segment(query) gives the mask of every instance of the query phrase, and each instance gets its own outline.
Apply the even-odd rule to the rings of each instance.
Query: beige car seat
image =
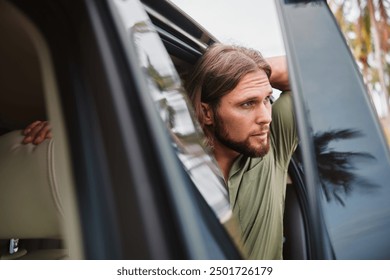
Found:
[[[0,239],[10,239],[14,238],[21,239],[53,239],[61,238],[61,225],[63,218],[63,213],[60,194],[58,187],[55,166],[56,161],[54,139],[48,140],[39,145],[28,144],[26,145],[22,144],[23,136],[21,131],[14,131],[0,136]],[[66,259],[67,253],[65,249],[54,249],[38,250],[29,252],[22,248],[14,254],[3,254],[0,259]]]

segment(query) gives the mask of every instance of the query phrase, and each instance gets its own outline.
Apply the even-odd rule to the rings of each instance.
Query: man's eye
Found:
[[[255,102],[253,101],[249,101],[244,103],[241,105],[243,108],[249,108],[254,106],[255,104]]]
[[[266,104],[270,103],[271,99],[270,95],[269,97],[268,95],[264,100],[264,104]]]

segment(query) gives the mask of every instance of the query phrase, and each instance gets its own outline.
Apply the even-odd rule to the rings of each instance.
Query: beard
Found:
[[[263,157],[269,152],[270,146],[270,133],[268,132],[266,141],[262,142],[260,147],[255,147],[251,145],[249,137],[245,140],[241,141],[236,141],[231,138],[227,129],[221,117],[216,112],[215,117],[214,135],[215,139],[227,147],[247,157],[257,158],[258,157]]]

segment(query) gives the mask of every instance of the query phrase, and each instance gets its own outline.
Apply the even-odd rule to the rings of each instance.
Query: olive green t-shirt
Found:
[[[272,106],[272,116],[270,144],[270,150],[268,154],[262,158],[251,158],[240,156],[235,162],[230,170],[228,184],[230,200],[234,215],[238,220],[241,228],[243,244],[250,259],[282,259],[283,233],[283,218],[285,194],[288,166],[292,155],[297,146],[298,140],[294,115],[292,106],[291,93],[287,92],[281,94],[279,98]]]

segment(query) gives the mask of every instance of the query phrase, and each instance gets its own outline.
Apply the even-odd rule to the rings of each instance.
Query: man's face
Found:
[[[214,140],[219,142],[220,146],[228,152],[236,152],[251,157],[262,157],[268,153],[270,145],[270,139],[271,108],[270,97],[272,93],[272,88],[265,72],[261,70],[256,72],[247,74],[239,83],[235,89],[220,99],[220,103],[214,115]]]

